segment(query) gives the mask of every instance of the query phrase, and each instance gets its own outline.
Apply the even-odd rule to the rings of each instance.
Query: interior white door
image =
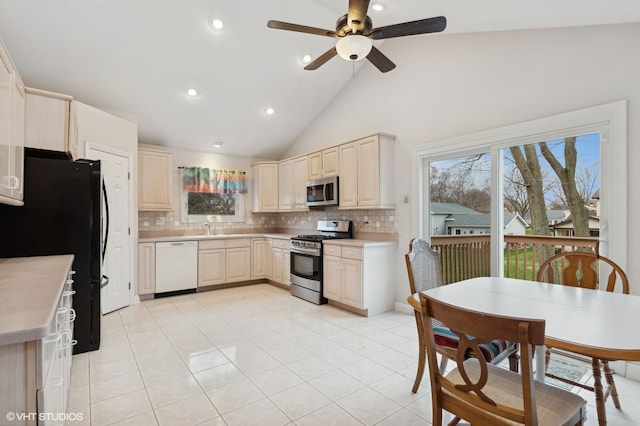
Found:
[[[87,150],[87,156],[92,159],[100,160],[103,177],[107,192],[109,217],[109,224],[106,254],[103,264],[103,274],[109,276],[109,284],[102,288],[101,297],[101,311],[105,314],[129,305],[130,301],[129,277],[131,257],[130,249],[129,198],[130,185],[129,176],[129,158],[92,147]],[[103,209],[103,218],[107,218],[104,211],[106,205]],[[107,223],[103,223],[104,230]]]

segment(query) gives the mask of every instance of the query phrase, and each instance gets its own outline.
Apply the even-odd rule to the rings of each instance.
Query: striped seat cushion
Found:
[[[449,329],[446,325],[439,321],[433,319],[433,326],[434,340],[437,345],[453,348],[457,348],[458,346],[459,337]],[[478,346],[484,357],[487,362],[491,362],[496,357],[510,346],[512,343],[506,340],[501,339],[497,339],[488,343],[479,345]]]

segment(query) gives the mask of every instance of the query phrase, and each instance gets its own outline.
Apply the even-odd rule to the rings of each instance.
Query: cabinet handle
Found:
[[[76,318],[76,313],[75,309],[71,308],[70,310],[69,319],[70,322],[74,322]]]
[[[20,184],[20,180],[18,177],[14,176],[9,176],[9,189],[18,189]]]

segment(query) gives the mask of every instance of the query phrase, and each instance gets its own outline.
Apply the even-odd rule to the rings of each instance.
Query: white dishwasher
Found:
[[[197,241],[185,241],[177,242],[160,242],[156,243],[156,293],[162,293],[185,290],[197,289],[197,271],[198,245]]]

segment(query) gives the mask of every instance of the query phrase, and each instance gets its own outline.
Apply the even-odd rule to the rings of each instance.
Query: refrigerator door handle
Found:
[[[106,186],[103,179],[102,186],[102,190],[105,204],[106,226],[105,232],[105,236],[102,253],[102,261],[104,262],[107,247],[109,231],[109,211],[108,200]],[[108,278],[107,281],[108,283]]]
[[[109,277],[105,275],[103,275],[102,278],[100,285],[100,287],[101,289],[108,285],[109,283]]]

